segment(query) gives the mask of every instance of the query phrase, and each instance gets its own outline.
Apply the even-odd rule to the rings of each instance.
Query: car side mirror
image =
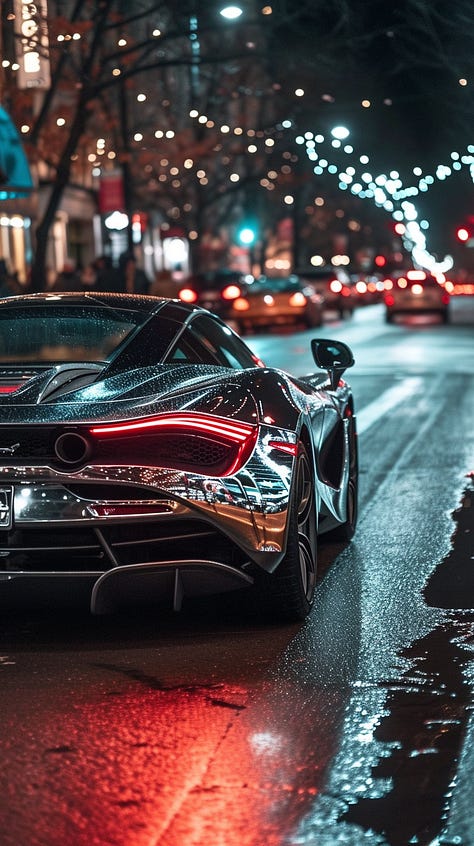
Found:
[[[316,338],[311,340],[311,349],[314,360],[318,368],[326,370],[330,380],[331,387],[334,391],[338,385],[339,379],[346,369],[354,365],[354,359],[352,351],[347,345],[340,341]]]

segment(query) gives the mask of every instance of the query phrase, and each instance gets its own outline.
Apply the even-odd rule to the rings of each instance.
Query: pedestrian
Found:
[[[133,253],[127,252],[121,255],[119,259],[119,289],[121,292],[142,294],[148,294],[150,289],[150,281],[143,270],[137,266],[136,258]]]
[[[76,266],[73,260],[68,258],[64,262],[63,269],[58,275],[54,284],[53,289],[56,292],[69,292],[82,291],[83,287],[81,281],[80,275],[77,271]]]
[[[92,291],[96,290],[97,274],[96,269],[93,262],[87,264],[83,270],[80,275],[80,279],[83,291]]]
[[[106,255],[99,255],[93,263],[96,274],[95,290],[99,292],[115,292],[120,290],[120,283],[118,269],[114,266],[110,257]]]
[[[17,273],[12,274],[8,272],[6,261],[4,259],[0,259],[0,296],[1,298],[15,295],[21,293],[21,289],[17,279]]]

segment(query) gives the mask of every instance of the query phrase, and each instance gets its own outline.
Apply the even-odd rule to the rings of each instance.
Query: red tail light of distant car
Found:
[[[241,289],[236,285],[232,284],[227,286],[222,290],[221,295],[224,300],[235,300],[241,296]]]
[[[307,302],[306,296],[301,292],[296,292],[291,295],[288,302],[291,307],[296,308],[301,308],[305,306]]]
[[[184,288],[179,291],[178,297],[184,302],[189,303],[195,303],[198,299],[198,295],[196,291],[190,288]]]

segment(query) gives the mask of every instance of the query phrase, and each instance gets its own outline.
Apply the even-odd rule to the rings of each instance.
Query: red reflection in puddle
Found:
[[[97,701],[51,703],[43,713],[26,709],[21,718],[24,729],[17,755],[30,763],[8,774],[9,820],[0,819],[0,835],[9,831],[14,839],[1,839],[2,846],[17,843],[86,846],[151,846],[199,846],[210,843],[214,846],[279,846],[297,827],[320,789],[324,772],[334,750],[343,703],[338,692],[298,691],[293,685],[281,690],[269,685],[259,692],[221,685],[209,687],[167,690],[158,689],[98,694]]]

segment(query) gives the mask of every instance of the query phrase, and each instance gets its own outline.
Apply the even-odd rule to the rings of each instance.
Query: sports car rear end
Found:
[[[183,596],[218,592],[248,586],[252,581],[249,572],[255,564],[272,570],[282,554],[295,436],[285,429],[263,424],[248,388],[229,368],[209,365],[147,365],[142,367],[118,365],[116,353],[140,328],[140,317],[111,302],[109,321],[106,310],[79,306],[83,316],[69,306],[57,313],[63,327],[55,339],[54,319],[48,333],[41,323],[43,304],[15,314],[10,304],[10,321],[3,311],[2,342],[0,449],[0,595],[10,600],[28,590],[30,596],[47,600],[60,591],[70,600],[88,598],[94,613],[163,596],[178,609]],[[167,337],[156,340],[156,347],[166,347]],[[125,361],[132,365],[131,353],[125,352]]]
[[[179,610],[184,598],[258,586],[277,616],[300,620],[311,610],[315,585],[316,531],[340,526],[348,539],[354,532],[356,508],[355,422],[350,388],[339,377],[353,362],[350,350],[336,341],[312,341],[325,354],[318,366],[328,371],[298,381],[283,372],[265,367],[235,333],[210,312],[175,300],[112,294],[62,294],[25,296],[0,301],[0,604],[75,602],[87,603],[93,613],[104,613],[126,605],[164,602]]]

